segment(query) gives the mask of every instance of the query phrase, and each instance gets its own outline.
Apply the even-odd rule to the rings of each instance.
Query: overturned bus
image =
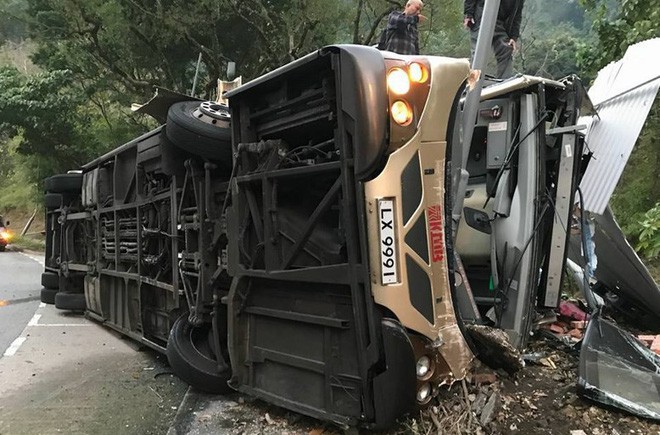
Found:
[[[413,409],[427,405],[441,386],[465,377],[477,350],[466,329],[472,323],[505,329],[515,347],[525,347],[538,307],[557,306],[574,193],[583,168],[582,137],[575,127],[583,95],[577,78],[553,81],[523,76],[489,86],[483,91],[471,146],[462,145],[461,124],[470,71],[468,61],[430,56],[403,56],[366,47],[349,45],[325,47],[225,94],[230,106],[190,99],[168,105],[164,125],[84,165],[81,173],[61,174],[46,180],[48,237],[43,296],[63,309],[84,309],[88,316],[165,354],[177,375],[198,389],[218,393],[236,390],[303,414],[344,425],[383,428]]]

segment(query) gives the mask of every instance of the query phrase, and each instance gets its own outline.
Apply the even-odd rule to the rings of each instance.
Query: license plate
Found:
[[[381,281],[383,285],[398,283],[397,258],[397,246],[395,230],[395,218],[394,201],[390,199],[380,199],[378,202],[379,226],[380,230],[380,253],[381,275]]]

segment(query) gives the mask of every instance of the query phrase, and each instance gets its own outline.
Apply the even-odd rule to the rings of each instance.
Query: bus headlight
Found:
[[[409,92],[410,88],[410,80],[409,76],[403,69],[399,68],[393,68],[388,72],[387,79],[387,83],[389,90],[393,93],[397,95],[403,95]]]
[[[426,379],[432,373],[433,369],[431,360],[428,356],[424,355],[417,360],[416,367],[416,374],[419,379]]]
[[[409,72],[410,80],[417,83],[423,83],[427,81],[429,76],[427,68],[423,65],[416,62],[412,62],[409,67]]]
[[[417,391],[416,398],[418,404],[423,405],[429,402],[432,397],[432,388],[430,383],[426,382],[419,387]]]
[[[410,124],[413,118],[413,113],[412,109],[409,104],[402,100],[397,100],[392,104],[391,109],[391,115],[394,121],[398,124],[402,126],[406,126]]]

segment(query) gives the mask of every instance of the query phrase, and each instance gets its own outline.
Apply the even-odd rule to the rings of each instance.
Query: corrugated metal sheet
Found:
[[[589,150],[593,151],[595,157],[590,163],[580,184],[584,197],[586,210],[599,214],[603,213],[618,182],[654,101],[660,84],[660,37],[630,46],[622,59],[607,66],[599,72],[596,80],[588,93],[591,100],[598,111],[598,115],[591,118],[586,135],[586,142]]]

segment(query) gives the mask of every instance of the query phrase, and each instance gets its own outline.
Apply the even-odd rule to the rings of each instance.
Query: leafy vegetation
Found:
[[[621,57],[629,46],[637,42],[660,36],[660,0],[624,0],[620,2],[612,0],[581,0],[583,4],[592,18],[592,32],[595,39],[582,43],[578,52],[578,63],[590,77],[594,77],[596,72],[607,64]]]
[[[640,228],[639,233],[639,241],[637,245],[637,249],[648,257],[654,259],[660,256],[660,203],[657,203],[655,206],[645,213],[644,218],[638,224]]]

